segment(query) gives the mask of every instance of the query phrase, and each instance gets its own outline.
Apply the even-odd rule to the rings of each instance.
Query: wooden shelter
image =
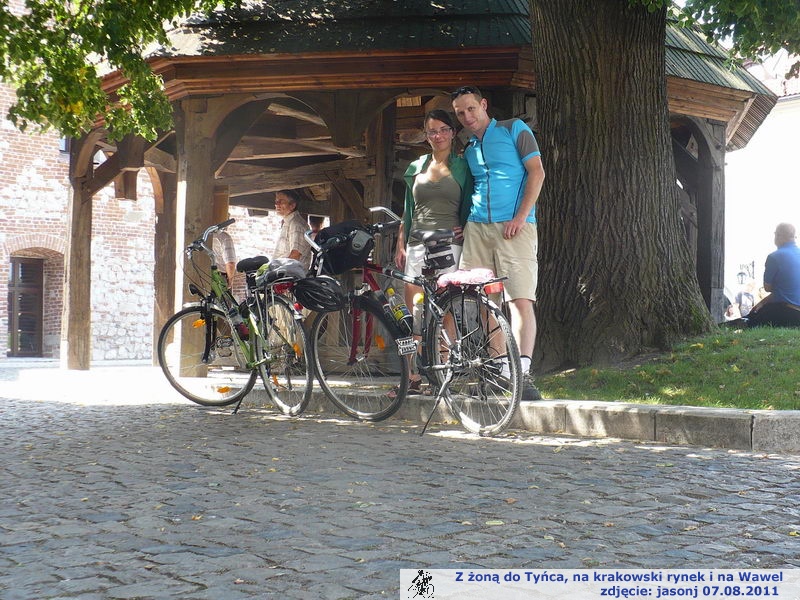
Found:
[[[397,2],[360,0],[345,3],[299,0],[268,3],[249,2],[244,9],[189,19],[169,33],[170,47],[155,48],[148,56],[153,69],[162,76],[176,116],[174,128],[152,143],[133,137],[114,145],[99,128],[73,145],[71,175],[74,193],[67,287],[68,367],[86,369],[90,359],[89,277],[93,194],[114,181],[119,196],[135,198],[136,171],[147,168],[154,184],[158,219],[156,229],[155,328],[184,300],[183,286],[175,283],[184,245],[212,222],[214,201],[264,210],[274,208],[274,191],[298,187],[305,193],[303,212],[329,215],[332,221],[364,216],[369,206],[400,202],[393,189],[406,164],[426,148],[421,133],[422,115],[431,108],[450,105],[448,92],[461,84],[478,85],[486,94],[496,117],[523,117],[535,127],[535,77],[531,64],[531,36],[527,0],[474,0],[436,2]],[[710,307],[722,290],[722,232],[724,199],[721,174],[725,148],[743,146],[775,103],[770,93],[742,74],[736,85],[703,71],[713,53],[705,43],[676,32],[667,45],[673,59],[668,84],[670,106],[675,114],[676,147],[688,203],[696,205],[698,271]],[[106,89],[113,91],[124,82],[117,73],[106,77]],[[687,150],[691,139],[701,139],[702,152]],[[92,159],[101,150],[107,159],[95,169]]]

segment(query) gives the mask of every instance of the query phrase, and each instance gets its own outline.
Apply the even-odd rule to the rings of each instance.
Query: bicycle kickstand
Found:
[[[445,379],[441,386],[439,388],[432,410],[421,431],[420,436],[424,435],[433,417],[437,410],[440,403],[447,393],[448,388],[452,377],[452,370]]]
[[[243,400],[244,400],[244,396],[241,398],[240,398],[236,404],[232,414],[237,414],[241,405]]]

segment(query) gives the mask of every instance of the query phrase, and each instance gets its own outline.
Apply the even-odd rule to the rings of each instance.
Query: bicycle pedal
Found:
[[[398,355],[402,356],[416,353],[417,349],[417,345],[412,335],[411,337],[401,338],[397,339],[396,341],[398,348]]]

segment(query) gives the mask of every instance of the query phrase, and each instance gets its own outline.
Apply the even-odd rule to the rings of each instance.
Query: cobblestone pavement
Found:
[[[5,600],[102,599],[399,598],[399,568],[784,568],[800,566],[800,456],[781,456],[603,440],[584,440],[519,433],[498,439],[480,439],[462,432],[457,425],[437,427],[421,438],[415,425],[394,420],[375,425],[320,418],[286,419],[268,410],[245,406],[237,416],[226,409],[202,409],[139,377],[111,372],[107,381],[88,371],[60,380],[47,370],[0,378],[0,423],[4,452],[0,489],[0,597]]]

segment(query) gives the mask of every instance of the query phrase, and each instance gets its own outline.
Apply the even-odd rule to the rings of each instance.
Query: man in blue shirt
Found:
[[[747,317],[748,326],[770,325],[782,327],[791,326],[800,326],[800,250],[796,243],[796,228],[788,223],[779,223],[774,234],[774,240],[777,250],[768,255],[765,266],[764,281],[764,288],[769,294],[751,310]]]
[[[538,245],[535,206],[545,177],[539,148],[531,129],[520,119],[501,121],[488,117],[488,102],[476,87],[467,86],[456,89],[451,95],[454,112],[461,123],[472,135],[463,154],[475,179],[471,212],[464,230],[464,242],[460,268],[467,269],[482,267],[491,269],[499,276],[507,276],[505,292],[509,302],[512,329],[522,356],[523,400],[535,400],[541,397],[531,378],[530,367],[536,335],[536,323],[534,307],[538,273],[537,253]]]

